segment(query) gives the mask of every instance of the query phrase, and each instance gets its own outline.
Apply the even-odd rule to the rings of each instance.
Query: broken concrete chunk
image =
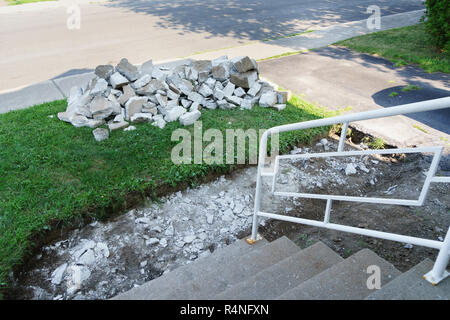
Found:
[[[204,97],[208,97],[212,95],[213,93],[212,89],[206,84],[204,84],[206,83],[202,84],[198,92]]]
[[[277,103],[280,104],[286,104],[288,100],[288,92],[286,91],[281,91],[277,92]]]
[[[71,118],[73,115],[73,113],[65,112],[59,112],[57,115],[58,119],[62,121],[69,122],[71,122]]]
[[[286,104],[276,104],[272,107],[275,109],[279,111],[280,111],[286,108]]]
[[[185,99],[182,99],[181,102],[182,106],[187,109],[188,108],[190,107],[193,102],[189,100]]]
[[[209,109],[213,110],[211,109],[216,109],[217,107],[217,103],[213,101],[209,101],[205,103],[205,108]]]
[[[100,65],[95,68],[95,72],[94,72],[97,76],[106,80],[108,80],[110,77],[114,72],[114,67],[111,65]]]
[[[108,124],[108,127],[110,131],[118,130],[119,129],[126,128],[129,124],[128,122],[124,121],[122,122],[116,123],[112,123]]]
[[[235,85],[233,83],[229,82],[225,87],[223,90],[224,95],[227,96],[232,96],[232,93],[233,95],[235,89]]]
[[[227,96],[226,95],[225,100],[237,106],[240,106],[242,101],[242,98],[240,98],[236,96]]]
[[[177,86],[181,91],[183,94],[187,95],[191,92],[192,92],[194,88],[191,82],[187,80],[183,79],[181,79]]]
[[[145,74],[142,76],[133,83],[133,87],[136,89],[142,88],[143,87],[149,83],[152,77],[148,74]]]
[[[216,89],[214,92],[214,97],[216,100],[220,100],[224,99],[225,95],[223,91],[219,89]]]
[[[96,96],[92,101],[90,104],[90,110],[94,119],[99,120],[104,119],[111,115],[113,111],[113,109],[107,99],[101,96]]]
[[[141,113],[142,112],[143,104],[147,102],[147,98],[143,97],[133,97],[128,100],[128,101],[125,106],[126,116],[126,120],[130,120],[131,116],[132,116],[137,113]]]
[[[163,129],[165,127],[166,123],[167,122],[163,119],[162,115],[157,115],[153,117],[154,122],[151,124],[158,127],[161,129]]]
[[[164,82],[157,79],[152,79],[148,84],[141,88],[137,89],[137,93],[142,95],[146,95],[148,96],[153,95],[159,90],[164,90],[168,89],[168,85]]]
[[[99,142],[105,140],[109,138],[109,132],[107,129],[101,128],[96,128],[98,129],[94,129],[92,133],[93,133],[95,140]]]
[[[243,88],[239,87],[234,90],[234,95],[238,97],[241,97],[245,95],[245,92]]]
[[[249,95],[253,97],[255,97],[259,92],[262,86],[260,83],[256,82],[250,87],[250,88],[247,93]]]
[[[164,118],[165,121],[170,122],[178,120],[179,117],[185,113],[186,113],[186,109],[180,106],[176,106],[168,110]]]
[[[194,91],[193,91],[189,93],[187,98],[192,101],[194,102],[198,102],[200,104],[204,103],[203,102],[204,97],[198,93]]]
[[[200,72],[198,76],[198,82],[201,84],[205,82],[206,82],[209,77],[209,72]]]
[[[51,282],[51,283],[55,285],[59,285],[62,281],[64,274],[66,271],[68,265],[66,264],[68,263],[61,264],[58,268],[53,271],[51,277],[52,277]]]
[[[222,56],[212,60],[211,63],[212,67],[218,66],[219,65],[227,61],[228,59],[229,58],[225,55],[223,56]]]
[[[136,130],[136,127],[131,125],[131,126],[126,127],[123,131],[132,131]]]
[[[151,122],[152,120],[152,114],[148,113],[134,113],[130,118],[131,122]]]
[[[118,100],[119,103],[123,106],[125,106],[128,101],[128,100],[136,95],[135,92],[131,86],[131,85],[128,84],[123,87],[123,93]]]
[[[110,76],[109,82],[114,89],[116,89],[120,88],[129,83],[128,79],[127,79],[120,74],[119,72],[116,72]]]
[[[212,64],[210,60],[197,60],[192,62],[192,69],[196,70],[198,73],[205,72],[209,73],[212,69]]]
[[[80,115],[75,115],[71,117],[71,124],[76,127],[83,127],[88,125],[89,120],[86,116]]]
[[[194,69],[191,67],[186,67],[185,72],[186,76],[186,80],[187,79],[191,81],[197,81],[198,79],[198,71]]]
[[[240,106],[241,108],[249,110],[252,109],[253,105],[252,100],[248,99],[242,99]]]
[[[261,96],[259,100],[259,105],[262,107],[272,107],[276,104],[277,100],[277,96],[276,92],[272,91],[268,91],[270,92],[267,92],[262,95]]]
[[[172,100],[178,100],[180,96],[180,95],[169,89],[168,91],[167,89],[167,97]]]
[[[122,110],[122,108],[120,104],[116,98],[113,94],[110,94],[107,99],[110,106],[113,110],[112,114],[115,115],[121,114]]]
[[[231,60],[233,63],[234,67],[239,73],[243,73],[249,71],[256,68],[255,67],[255,66],[251,60],[248,56],[241,56],[231,59]]]
[[[151,107],[147,107],[146,104],[144,104],[142,109],[142,113],[147,113],[152,115],[156,115],[158,112],[158,111],[156,107],[157,106]]]
[[[197,102],[193,102],[190,108],[189,109],[190,112],[195,110],[199,110],[203,107]]]
[[[348,175],[352,175],[357,173],[356,167],[351,163],[347,164],[347,165],[345,169],[345,174]]]
[[[105,79],[101,78],[96,78],[98,79],[93,79],[91,89],[89,90],[89,94],[93,96],[99,95],[103,93],[107,90],[108,86],[108,82]]]
[[[249,72],[239,73],[235,73],[230,75],[230,82],[231,82],[237,86],[240,87],[248,89],[253,86],[253,85],[258,79],[258,75],[256,71],[247,71]]]
[[[93,129],[98,127],[106,123],[104,119],[88,119],[86,126]]]
[[[139,72],[136,66],[132,65],[126,58],[123,58],[116,67],[116,70],[121,74],[126,77],[129,81],[133,81],[137,80],[139,76]]]
[[[160,68],[156,67],[154,67],[152,73],[152,78],[154,78],[160,81],[165,82],[166,78],[167,78],[167,74],[163,72]]]
[[[212,71],[212,75],[214,78],[215,79],[219,81],[223,81],[229,78],[230,75],[227,68],[225,66],[221,65],[213,67]]]
[[[152,75],[152,72],[154,67],[152,61],[153,60],[149,60],[147,61],[141,65],[139,70],[141,75]]]
[[[113,122],[118,123],[118,122],[122,122],[126,119],[124,119],[124,115],[122,114],[118,114],[118,116],[117,114],[113,120]]]
[[[181,115],[179,119],[181,124],[185,126],[188,126],[193,124],[196,120],[200,118],[201,114],[201,112],[197,110],[195,110]]]

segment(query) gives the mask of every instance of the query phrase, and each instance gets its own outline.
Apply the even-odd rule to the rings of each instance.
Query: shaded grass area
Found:
[[[365,53],[375,54],[391,60],[397,66],[403,66],[409,64],[414,64],[419,66],[427,72],[441,72],[450,73],[450,52],[440,50],[433,46],[425,29],[425,25],[422,23],[416,25],[377,32],[361,36],[338,42],[335,44],[347,47],[353,50]]]
[[[57,0],[5,0],[5,2],[9,5],[18,5],[22,4],[38,2],[49,1],[59,1]]]
[[[222,174],[234,169],[235,165],[217,164],[175,165],[171,160],[171,149],[180,142],[171,140],[172,131],[183,126],[176,122],[168,123],[163,130],[148,124],[136,124],[136,130],[127,132],[120,130],[111,132],[109,140],[95,142],[90,128],[76,128],[57,119],[56,113],[65,110],[67,102],[62,100],[0,115],[0,283],[4,288],[8,285],[10,272],[25,262],[27,257],[52,232],[79,225],[92,218],[101,219],[130,207],[130,201],[134,201],[133,205],[143,203],[146,196],[155,197],[174,187],[182,185],[194,186],[206,176]],[[226,129],[265,129],[278,125],[309,120],[327,116],[326,111],[305,102],[294,96],[282,112],[257,106],[250,110],[204,110],[201,116],[203,131],[213,127],[224,133]],[[294,145],[311,142],[314,138],[327,132],[328,128],[318,128],[280,134],[280,152],[286,152]],[[193,131],[193,126],[183,128]]]

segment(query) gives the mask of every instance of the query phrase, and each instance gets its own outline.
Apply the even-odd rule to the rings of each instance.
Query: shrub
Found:
[[[422,19],[425,21],[427,31],[430,35],[433,42],[438,48],[446,50],[448,52],[450,52],[450,0],[426,0],[425,3],[426,8],[425,15]]]

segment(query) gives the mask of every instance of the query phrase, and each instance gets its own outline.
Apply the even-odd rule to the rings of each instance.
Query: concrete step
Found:
[[[235,256],[247,255],[248,253],[258,249],[269,243],[264,239],[258,241],[253,245],[248,245],[243,238],[232,244],[217,250],[209,256],[198,259],[191,263],[178,268],[162,276],[114,297],[111,299],[116,300],[140,299],[147,300],[157,299],[160,295],[170,291],[174,288],[195,278],[199,278],[205,271],[214,268],[218,268],[225,263],[229,263],[230,257]]]
[[[282,237],[260,248],[243,255],[239,255],[229,256],[227,261],[218,266],[211,265],[209,268],[205,269],[202,275],[187,283],[180,283],[169,292],[165,292],[164,295],[160,295],[159,299],[186,299],[191,300],[204,299],[208,299],[242,281],[247,279],[258,272],[300,251],[300,248],[286,237]]]
[[[280,300],[317,300],[348,300],[363,299],[374,291],[368,289],[367,284],[368,277],[372,275],[367,273],[367,267],[374,265],[378,266],[381,271],[381,285],[383,286],[401,274],[394,266],[378,256],[369,249],[363,249],[350,257],[326,270],[307,280],[298,286],[277,297]]]
[[[450,278],[445,279],[436,286],[435,287],[421,277],[431,270],[434,264],[431,260],[426,259],[408,271],[404,273],[379,290],[373,293],[366,298],[368,300],[450,300]]]
[[[292,255],[249,278],[216,295],[213,299],[228,300],[256,300],[273,299],[290,289],[295,287],[306,280],[317,274],[342,261],[343,259],[331,249],[321,242],[318,242],[313,245]]]

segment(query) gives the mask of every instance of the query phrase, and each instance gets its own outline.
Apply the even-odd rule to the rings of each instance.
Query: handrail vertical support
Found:
[[[446,270],[447,265],[450,259],[450,228],[449,228],[441,248],[439,252],[436,260],[432,270],[422,277],[433,285],[436,285],[450,275]]]
[[[344,151],[343,150],[345,143],[348,127],[348,122],[344,122],[341,131],[341,133],[338,148],[338,152]]]
[[[332,203],[332,200],[331,199],[327,199],[326,207],[325,212],[324,223],[329,223],[331,207]]]

